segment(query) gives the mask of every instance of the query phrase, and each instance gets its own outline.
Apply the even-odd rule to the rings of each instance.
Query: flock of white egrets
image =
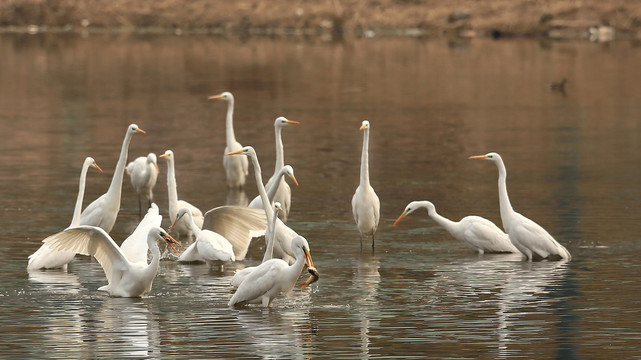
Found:
[[[298,186],[293,167],[285,165],[281,128],[298,123],[279,116],[275,121],[276,157],[274,172],[267,183],[263,185],[261,168],[255,150],[250,146],[243,147],[235,138],[233,127],[234,97],[230,92],[208,98],[227,101],[226,130],[226,146],[223,159],[228,188],[244,187],[250,160],[253,166],[259,195],[246,206],[221,206],[203,213],[196,207],[178,198],[174,153],[169,149],[159,157],[167,160],[167,179],[169,215],[172,225],[168,232],[160,227],[162,219],[157,205],[153,203],[153,191],[159,172],[156,155],[152,153],[127,164],[128,148],[133,135],[145,132],[134,124],[128,126],[109,190],[82,210],[86,175],[90,166],[102,171],[91,156],[86,158],[81,171],[78,194],[71,223],[66,229],[44,239],[41,247],[29,257],[27,269],[31,271],[60,268],[65,269],[77,254],[94,256],[104,269],[108,284],[100,288],[112,296],[139,297],[150,290],[162,256],[156,240],[164,240],[170,249],[179,252],[176,246],[183,246],[168,233],[175,233],[179,240],[192,242],[176,260],[182,262],[205,262],[210,266],[222,266],[227,263],[244,259],[252,239],[264,235],[267,244],[261,265],[238,270],[230,283],[236,290],[229,303],[229,307],[253,303],[270,306],[274,298],[293,289],[305,266],[311,275],[299,286],[305,286],[318,280],[319,274],[313,264],[307,240],[285,224],[291,204],[291,190],[285,179],[287,175]],[[569,252],[538,224],[516,212],[511,207],[506,188],[506,169],[500,156],[494,152],[469,158],[490,160],[496,163],[499,171],[500,212],[506,234],[490,221],[477,216],[467,216],[457,223],[438,215],[430,201],[412,201],[395,222],[394,227],[406,215],[420,208],[426,208],[429,216],[455,237],[479,253],[492,252],[522,253],[526,259],[543,258],[571,259]],[[360,182],[352,199],[353,216],[361,236],[361,248],[364,238],[374,240],[380,217],[380,201],[369,181],[368,151],[370,124],[366,119],[359,129],[363,131]],[[144,205],[149,208],[134,232],[118,246],[109,234],[114,225],[120,206],[122,185],[125,172],[129,175],[132,185],[138,196],[140,213]]]

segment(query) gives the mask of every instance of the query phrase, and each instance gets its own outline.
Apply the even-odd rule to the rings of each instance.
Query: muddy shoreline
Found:
[[[306,0],[296,1],[256,1],[214,2],[206,0],[183,2],[172,0],[86,0],[82,1],[62,0],[9,0],[0,4],[0,32],[66,32],[208,34],[247,36],[318,36],[331,38],[400,36],[419,37],[457,36],[464,37],[532,37],[567,38],[641,38],[641,3],[626,1],[567,0],[549,1],[527,0],[502,1],[464,0],[441,1],[433,0],[332,0],[319,2]]]

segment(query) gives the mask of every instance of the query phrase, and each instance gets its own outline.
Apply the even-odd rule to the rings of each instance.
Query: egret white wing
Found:
[[[94,256],[103,268],[109,284],[111,284],[115,274],[127,270],[129,266],[127,258],[120,248],[108,234],[101,228],[93,226],[78,226],[50,236],[42,241],[56,251],[70,251],[81,254]]]
[[[147,213],[130,236],[124,240],[120,247],[124,254],[125,254],[129,261],[134,262],[147,262],[148,247],[147,236],[151,227],[161,227],[162,217],[159,213],[159,207],[153,202]]]
[[[252,238],[264,235],[267,225],[266,217],[263,210],[237,206],[220,206],[206,212],[204,216],[203,230],[207,229],[216,232],[225,238],[232,244],[236,260],[243,260],[245,257]]]

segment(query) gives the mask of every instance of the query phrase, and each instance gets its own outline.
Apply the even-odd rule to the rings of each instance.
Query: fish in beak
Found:
[[[320,277],[319,273],[316,268],[315,268],[310,254],[308,250],[307,249],[303,249],[305,255],[305,259],[308,267],[308,271],[311,275],[307,280],[298,284],[298,286],[303,287],[304,287],[318,281],[319,277]]]
[[[161,237],[165,240],[169,247],[170,246],[177,254],[181,254],[180,253],[173,245],[174,244],[178,245],[179,247],[184,249],[184,247],[176,240],[171,236],[170,235],[165,233],[161,233]]]

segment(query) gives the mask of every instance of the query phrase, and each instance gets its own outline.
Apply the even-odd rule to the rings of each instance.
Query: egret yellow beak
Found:
[[[404,211],[393,224],[393,226],[395,226],[409,213],[406,211]]]
[[[178,254],[180,254],[180,252],[172,245],[175,244],[179,246],[184,249],[184,248],[181,244],[168,234],[164,234],[162,237],[171,248]]]
[[[147,134],[145,133],[147,132],[139,128],[137,128],[136,131],[143,134]]]
[[[102,173],[104,173],[102,169],[99,167],[97,163],[94,163],[93,165],[96,169]]]
[[[299,186],[299,184],[297,180],[293,174],[289,177],[294,181],[294,183],[297,185],[295,186]]]
[[[467,158],[469,159],[486,159],[487,157],[487,155],[475,155],[477,156],[471,156]]]
[[[242,149],[235,151],[227,153],[226,155],[225,153],[225,156],[232,155],[242,154],[243,153],[243,149]]]
[[[299,121],[287,120],[286,123],[288,124],[299,125],[300,123]]]
[[[222,97],[222,95],[213,95],[209,97],[208,96],[208,100],[212,100],[221,99]]]

